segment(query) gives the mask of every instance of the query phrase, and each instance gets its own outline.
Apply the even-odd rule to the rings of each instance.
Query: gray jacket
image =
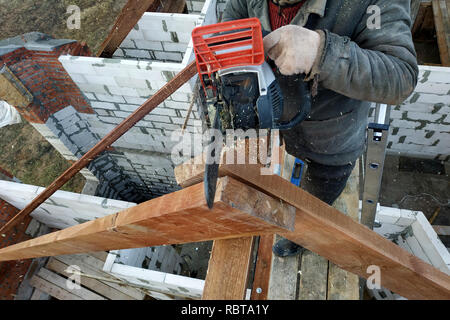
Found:
[[[310,117],[295,128],[283,132],[287,152],[297,157],[309,159],[327,165],[343,165],[356,160],[362,153],[364,149],[370,102],[378,102],[393,105],[399,104],[411,94],[417,84],[418,70],[416,56],[411,35],[410,0],[307,0],[291,23],[306,27],[320,31],[322,42],[319,50],[320,54],[308,79],[318,78],[318,93],[314,98]],[[271,31],[267,0],[229,0],[222,19],[226,21],[258,16],[265,31]],[[381,29],[373,28],[372,11],[367,12],[370,5],[376,5],[381,11]],[[295,104],[290,103],[286,108],[295,110]]]

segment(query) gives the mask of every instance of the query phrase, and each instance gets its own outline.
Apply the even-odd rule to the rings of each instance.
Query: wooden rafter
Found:
[[[214,241],[213,247],[209,263],[202,300],[244,300],[246,294],[254,241],[254,237],[245,237],[243,238],[220,240]]]
[[[341,268],[365,278],[369,278],[368,267],[374,265],[381,268],[381,285],[409,299],[450,299],[450,277],[427,263],[416,257],[362,225],[282,178],[276,175],[260,175],[260,165],[231,165],[221,164],[219,171],[220,176],[230,176],[267,193],[288,203],[297,208],[295,227],[295,231],[279,233],[283,237],[297,243],[331,261]],[[191,163],[187,163],[176,168],[176,176],[180,184],[186,186],[203,178],[203,168],[198,159],[194,159]]]
[[[203,183],[149,201],[112,215],[75,226],[4,248],[0,249],[0,261],[21,259],[117,249],[134,248],[220,239],[224,239],[271,233],[283,232],[293,228],[296,213],[294,208],[241,183],[231,178],[226,177],[219,180],[213,210],[208,209],[204,195]]]
[[[100,47],[99,51],[97,52],[97,56],[107,57],[111,57],[123,41],[127,36],[143,15],[153,4],[156,0],[129,0],[122,10],[108,36],[104,41]]]
[[[260,237],[254,278],[251,296],[251,300],[267,300],[268,296],[270,281],[271,268],[272,260],[272,247],[274,243],[274,235],[264,235]]]
[[[420,7],[420,6],[422,2],[421,0],[411,0],[411,25],[414,25],[415,21],[419,11]]]
[[[97,52],[97,56],[100,56],[109,58],[111,57],[141,18],[145,12],[177,13],[184,13],[187,9],[185,0],[129,0],[122,10],[109,34],[100,47],[99,51]]]
[[[187,11],[186,1],[184,0],[160,0],[160,4],[158,12],[171,13],[183,13],[186,9]]]
[[[432,225],[433,228],[438,235],[446,236],[450,236],[450,226]]]
[[[432,4],[437,38],[440,53],[441,63],[443,66],[450,67],[450,5],[449,1],[445,0],[432,0]]]

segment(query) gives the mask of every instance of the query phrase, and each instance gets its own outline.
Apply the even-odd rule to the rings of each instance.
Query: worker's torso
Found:
[[[321,87],[319,81],[318,93],[313,99],[312,110],[309,118],[294,129],[283,132],[287,151],[297,157],[305,157],[328,165],[341,165],[353,160],[360,156],[365,142],[365,130],[367,125],[370,103],[352,99],[330,90]],[[306,0],[290,23],[306,27],[313,30],[320,29],[326,29],[338,35],[348,37],[349,41],[354,39],[362,20],[366,17],[366,11],[372,1],[366,0],[361,1],[343,0]],[[246,4],[248,17],[257,17],[261,22],[263,29],[268,32],[272,31],[268,0],[243,0]],[[296,102],[288,98],[285,106],[286,112],[285,118],[289,118],[296,113]]]

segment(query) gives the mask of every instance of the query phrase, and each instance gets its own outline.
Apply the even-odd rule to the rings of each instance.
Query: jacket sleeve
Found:
[[[248,18],[249,16],[248,17],[247,1],[245,0],[228,0],[223,14],[222,20],[223,22],[228,21],[242,19]]]
[[[327,30],[320,31],[322,42],[319,56],[316,60],[309,78],[311,79],[318,73],[320,82],[323,87],[355,99],[397,105],[404,101],[413,91],[417,83],[418,73],[417,60],[410,29],[411,21],[409,12],[410,0],[381,0],[373,2],[381,9],[381,24],[379,29],[369,28],[367,21],[371,14],[366,14],[360,23],[353,37],[353,41],[347,37],[340,36]]]

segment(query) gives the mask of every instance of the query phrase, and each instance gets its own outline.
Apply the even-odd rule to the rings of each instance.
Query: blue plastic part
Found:
[[[304,162],[301,160],[297,158],[296,159],[293,168],[291,178],[291,183],[292,183],[297,186],[300,187],[301,180],[304,168]]]

